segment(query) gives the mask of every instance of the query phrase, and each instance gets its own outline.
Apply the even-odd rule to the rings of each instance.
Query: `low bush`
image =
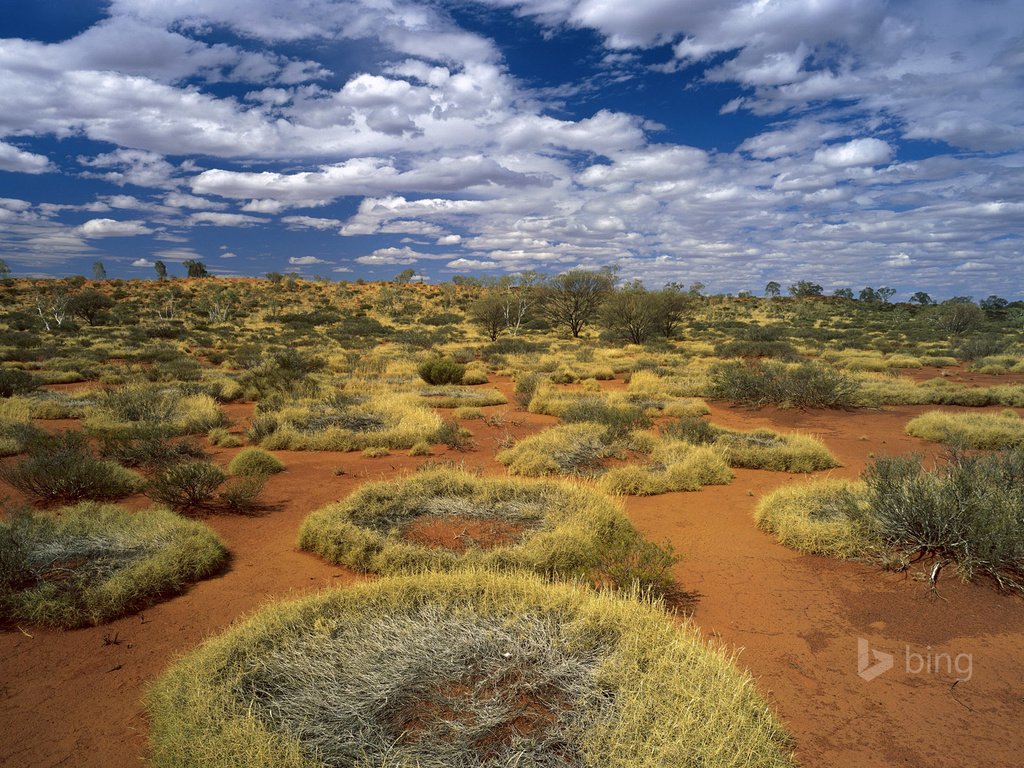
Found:
[[[262,449],[253,447],[245,449],[237,454],[228,465],[228,474],[235,476],[246,476],[269,475],[283,471],[285,467],[283,463],[270,453]]]
[[[72,503],[83,500],[117,500],[138,492],[145,483],[140,476],[112,461],[97,458],[91,451],[84,435],[74,431],[67,431],[54,436],[37,433],[23,445],[29,456],[16,464],[0,466],[0,478],[27,496],[45,503]]]
[[[146,487],[145,492],[151,498],[177,509],[186,510],[202,506],[211,500],[219,486],[227,479],[227,475],[218,467],[212,463],[200,461],[186,461],[170,465],[152,477]]]
[[[450,358],[437,357],[426,361],[420,364],[417,371],[421,379],[430,385],[461,384],[466,370],[465,366]]]
[[[660,606],[582,591],[579,587],[546,584],[541,578],[469,571],[453,574],[421,574],[379,580],[269,608],[175,664],[148,693],[152,762],[159,768],[248,766],[286,768],[314,765],[392,766],[545,766],[627,768],[699,765],[709,768],[785,768],[794,765],[789,737],[757,692],[750,676],[737,670],[731,655],[707,646],[694,626],[667,618]]]
[[[14,368],[0,367],[0,398],[8,398],[13,396],[29,394],[37,389],[41,383],[35,376],[25,370]]]
[[[236,513],[245,514],[251,513],[258,509],[260,504],[259,499],[266,483],[267,475],[263,474],[254,474],[250,475],[239,475],[228,478],[220,488],[217,494],[217,498],[228,510]]]
[[[857,381],[833,368],[813,363],[790,364],[750,362],[746,363],[718,363],[709,369],[709,396],[739,403],[754,408],[771,405],[787,408],[847,408],[855,406],[858,387]]]
[[[606,440],[610,442],[622,439],[633,430],[650,428],[652,422],[642,407],[628,403],[611,403],[602,398],[580,398],[567,406],[561,413],[562,420],[567,423],[587,422],[600,424],[606,428]]]
[[[24,622],[70,628],[108,621],[182,591],[188,583],[211,576],[225,566],[228,553],[214,534],[205,526],[162,509],[129,512],[114,506],[85,503],[61,510],[58,515],[22,512],[14,515],[6,522],[0,522],[0,615],[5,623]]]
[[[540,382],[540,375],[532,373],[522,373],[516,376],[514,392],[515,399],[518,405],[524,408],[528,407],[535,393]]]
[[[728,484],[734,477],[721,451],[709,446],[697,446],[677,440],[664,440],[656,443],[652,450],[651,462],[644,466],[630,465],[614,467],[601,477],[598,484],[601,489],[609,493],[625,495],[647,496],[679,491],[696,491],[705,485]]]
[[[113,436],[100,439],[100,453],[104,458],[108,458],[128,467],[142,467],[148,469],[159,469],[178,462],[193,459],[204,459],[206,455],[202,447],[198,443],[188,440],[173,442],[161,437],[145,437]]]
[[[955,452],[934,471],[925,470],[919,457],[880,458],[864,471],[860,485],[840,487],[827,481],[778,490],[763,499],[757,511],[758,523],[796,548],[839,556],[865,556],[891,561],[893,553],[905,564],[912,558],[934,556],[954,561],[966,579],[981,574],[992,577],[1002,588],[1024,591],[1024,448],[1015,448],[1001,453],[976,455]]]
[[[420,395],[430,406],[440,408],[456,408],[468,406],[483,407],[507,404],[507,398],[499,391],[495,389],[482,389],[477,387],[459,386],[439,386],[420,389]]]

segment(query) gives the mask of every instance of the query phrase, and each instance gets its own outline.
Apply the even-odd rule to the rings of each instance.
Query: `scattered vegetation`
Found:
[[[972,455],[957,451],[934,470],[925,470],[919,457],[880,458],[864,472],[859,485],[825,481],[779,489],[763,499],[757,511],[758,525],[778,535],[783,543],[801,550],[842,557],[871,557],[906,565],[910,560],[930,555],[955,562],[966,579],[979,575],[991,576],[1002,588],[1024,591],[1024,449],[1016,448],[1001,453]]]
[[[957,447],[966,447],[978,449],[999,449],[1024,445],[1024,420],[1014,411],[1008,410],[1001,413],[953,413],[941,411],[931,411],[913,419],[907,424],[906,431],[912,436]]]

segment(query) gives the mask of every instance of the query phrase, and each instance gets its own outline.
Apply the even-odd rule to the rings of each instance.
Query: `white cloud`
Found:
[[[819,149],[814,155],[814,161],[830,168],[841,168],[869,166],[887,163],[892,155],[892,149],[889,144],[884,141],[873,138],[859,138],[848,142]]]
[[[132,236],[149,234],[153,231],[146,226],[144,222],[138,221],[120,221],[107,218],[90,219],[77,229],[83,236],[91,238],[116,237]]]
[[[155,262],[148,260],[144,258],[135,259],[131,264],[132,267],[143,268],[151,268],[155,266]]]
[[[325,264],[329,262],[313,256],[305,256],[303,257],[290,257],[288,261],[289,265],[304,266],[319,264]]]
[[[339,228],[342,224],[341,220],[329,218],[321,218],[305,216],[286,216],[281,219],[281,222],[292,228],[301,229],[305,228],[319,230],[329,230]]]
[[[188,224],[193,225],[209,224],[214,226],[229,227],[246,227],[266,223],[268,219],[241,214],[202,211],[192,214],[188,218]]]
[[[500,265],[495,261],[460,258],[448,262],[445,266],[449,269],[458,270],[468,270],[491,269]]]
[[[8,143],[0,141],[0,170],[19,173],[36,174],[46,173],[54,170],[48,158],[42,155],[22,150]]]

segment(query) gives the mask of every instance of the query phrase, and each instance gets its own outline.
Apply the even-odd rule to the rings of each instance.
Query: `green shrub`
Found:
[[[789,738],[746,674],[737,670],[730,655],[707,646],[694,626],[667,617],[659,606],[583,591],[578,587],[545,584],[540,578],[470,571],[388,578],[271,607],[175,664],[148,693],[152,762],[159,768],[247,766],[285,768],[314,765],[391,766],[542,766],[636,768],[694,765],[718,768],[788,768],[794,764]]]
[[[540,382],[540,375],[531,372],[518,375],[515,380],[514,395],[517,403],[524,408],[528,407]]]
[[[259,498],[265,486],[267,475],[263,474],[253,474],[251,475],[240,475],[228,478],[217,494],[219,500],[230,511],[246,514],[255,511],[259,506]]]
[[[25,444],[29,456],[18,463],[0,467],[0,478],[26,495],[46,503],[72,503],[83,500],[114,500],[123,498],[141,490],[144,482],[140,476],[114,462],[97,458],[90,451],[86,438],[80,432],[68,431],[55,436],[37,434]]]
[[[145,492],[150,498],[164,503],[176,509],[189,509],[201,506],[211,500],[218,487],[226,480],[227,476],[219,467],[208,462],[196,461],[187,461],[168,466],[153,476],[147,486]]]
[[[268,475],[280,472],[285,469],[283,463],[270,453],[262,449],[254,447],[239,452],[231,461],[228,466],[228,473],[235,476],[240,475],[245,476]]]
[[[624,403],[610,403],[601,397],[577,399],[561,412],[561,419],[567,423],[589,422],[601,424],[606,430],[606,438],[608,442],[620,440],[634,430],[650,428],[651,420],[640,406]]]
[[[431,385],[454,384],[461,384],[467,367],[450,358],[438,357],[426,361],[420,364],[417,370],[418,374],[422,380]]]
[[[100,438],[100,452],[103,457],[108,458],[128,467],[141,467],[151,469],[158,469],[168,465],[190,459],[203,459],[206,455],[202,447],[198,443],[188,440],[173,442],[161,437],[135,437],[120,435]]]
[[[0,617],[6,622],[24,622],[69,628],[108,621],[182,591],[188,583],[213,575],[225,565],[228,553],[214,534],[205,526],[162,509],[129,512],[114,506],[85,503],[59,511],[59,515],[27,512],[13,515],[7,522],[0,522]]]
[[[0,367],[0,397],[4,398],[31,393],[39,387],[41,382],[34,376],[28,372],[21,369]]]
[[[839,487],[826,481],[778,490],[762,499],[757,515],[759,524],[796,548],[838,556],[865,556],[891,562],[893,552],[905,563],[927,555],[954,561],[966,579],[981,574],[992,577],[1002,588],[1024,592],[1024,447],[1000,453],[975,455],[953,452],[948,461],[933,471],[925,470],[919,457],[880,458],[864,471],[860,485]]]
[[[812,363],[806,363],[789,366],[778,363],[749,362],[745,363],[721,363],[713,365],[709,371],[709,395],[715,398],[728,400],[755,408],[770,405],[805,408],[847,408],[855,405],[858,385],[855,380],[833,368]]]

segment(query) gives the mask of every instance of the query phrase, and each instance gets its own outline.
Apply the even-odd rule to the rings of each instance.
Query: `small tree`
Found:
[[[769,281],[766,285],[764,291],[766,296],[776,298],[781,295],[781,284],[775,281]]]
[[[876,291],[870,287],[864,287],[859,293],[859,300],[866,303],[878,303],[880,299]]]
[[[1009,301],[996,295],[990,295],[979,303],[981,308],[988,312],[999,312],[1007,308],[1009,304]]]
[[[189,278],[204,278],[209,277],[209,273],[204,263],[200,261],[191,259],[189,260],[185,260],[183,263],[187,270],[187,274]]]
[[[266,273],[266,279],[270,282],[275,286],[280,285],[284,278],[282,274],[278,272],[273,271]]]
[[[163,261],[157,260],[154,264],[154,269],[157,275],[157,279],[161,281],[167,279],[167,268]]]
[[[605,271],[596,272],[579,269],[573,269],[548,281],[542,292],[544,313],[554,325],[562,326],[569,330],[574,338],[578,338],[584,327],[593,322],[602,303],[612,290],[614,283],[613,275]]]
[[[951,335],[960,335],[972,329],[984,320],[985,312],[972,302],[959,297],[945,301],[930,311],[930,316],[937,328]]]
[[[506,327],[506,306],[502,296],[495,291],[488,291],[469,306],[468,315],[471,322],[476,326],[492,341],[496,340],[502,329]]]
[[[848,288],[841,288],[833,291],[833,296],[837,298],[852,300],[854,299],[853,289]]]
[[[91,326],[95,326],[104,313],[114,306],[114,301],[104,293],[91,288],[78,293],[70,299],[69,309],[74,315],[82,318]]]
[[[659,291],[650,295],[654,316],[654,325],[658,332],[665,338],[670,338],[674,336],[676,331],[691,308],[695,297],[670,284]]]
[[[613,334],[634,344],[644,344],[656,326],[656,307],[651,294],[637,281],[626,285],[621,289],[610,294],[602,306],[600,316],[602,325]]]
[[[70,315],[71,296],[64,291],[59,289],[51,293],[39,295],[36,299],[36,310],[47,331],[51,331],[54,327],[62,328]]]
[[[392,282],[397,283],[406,283],[410,282],[416,273],[414,269],[408,268],[403,270],[394,276]]]
[[[922,306],[930,305],[935,303],[928,293],[921,291],[916,291],[910,298],[910,303],[916,303]]]
[[[880,302],[887,305],[889,302],[896,293],[896,289],[887,286],[883,286],[876,290],[876,294]]]
[[[92,266],[92,271],[93,279],[98,281],[107,279],[107,273],[102,261],[96,260]]]
[[[823,289],[821,285],[805,280],[801,280],[789,286],[788,290],[791,296],[799,298],[815,296],[821,296]]]
[[[0,259],[0,279],[5,279],[11,274],[11,270],[7,263],[2,259]]]

